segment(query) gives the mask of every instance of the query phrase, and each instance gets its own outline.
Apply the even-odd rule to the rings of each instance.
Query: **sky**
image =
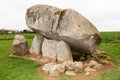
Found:
[[[34,5],[40,4],[44,4],[58,7],[63,9],[67,8],[71,8],[76,10],[77,11],[82,15],[88,19],[88,20],[94,24],[99,31],[120,31],[120,0],[0,0],[0,29],[4,29],[21,30],[29,28],[26,26],[25,15],[28,8]]]

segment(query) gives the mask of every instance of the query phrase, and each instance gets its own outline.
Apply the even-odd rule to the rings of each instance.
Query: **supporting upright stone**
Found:
[[[73,61],[72,55],[71,51],[69,47],[64,41],[60,41],[52,40],[44,39],[42,47],[42,51],[43,57],[48,57],[61,62],[68,61]]]
[[[41,50],[42,48],[43,36],[37,33],[36,34],[34,38],[30,49],[30,53],[35,57],[39,57],[37,56],[41,57],[42,51]]]
[[[57,44],[59,42],[55,40],[49,40],[44,38],[44,40],[42,46],[42,55],[43,57],[47,57],[55,60],[55,62],[57,58],[56,47]]]
[[[62,62],[67,61],[73,61],[71,49],[70,48],[67,44],[68,43],[63,42],[65,41],[60,41],[57,45],[56,49],[57,53],[57,60]]]
[[[13,42],[13,53],[20,56],[23,56],[29,52],[28,48],[28,44],[26,38],[24,36],[20,35],[16,35]]]

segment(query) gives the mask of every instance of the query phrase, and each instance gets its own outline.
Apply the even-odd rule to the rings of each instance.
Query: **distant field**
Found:
[[[13,39],[16,34],[0,34],[0,40],[9,39]],[[34,33],[23,33],[18,35],[23,35],[28,39],[33,39],[34,37]]]
[[[120,32],[115,33],[117,32],[101,32],[102,40],[102,42],[112,42],[113,40],[113,42],[117,40],[119,40],[120,42]],[[16,34],[0,34],[0,40],[9,39],[13,39]],[[24,33],[19,35],[23,35],[28,39],[33,39],[34,37],[34,33]]]
[[[120,32],[101,32],[102,40],[104,42],[109,42],[119,40],[120,42]]]

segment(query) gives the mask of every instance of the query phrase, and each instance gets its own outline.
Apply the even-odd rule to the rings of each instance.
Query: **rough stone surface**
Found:
[[[93,67],[97,65],[99,63],[94,60],[91,60],[88,65],[89,67]]]
[[[26,15],[26,22],[27,26],[33,30],[34,31],[41,34],[50,39],[58,40],[62,40],[66,42],[70,45],[71,49],[79,52],[82,53],[90,54],[94,52],[99,45],[101,41],[101,38],[99,33],[93,24],[91,23],[85,18],[76,11],[71,9],[64,9],[64,10],[54,7],[46,5],[37,5],[28,9]]]
[[[59,75],[65,72],[65,66],[62,64],[57,64],[55,65],[51,68],[50,73],[51,76],[58,75]]]
[[[62,64],[65,66],[66,70],[74,70],[74,62],[72,61],[66,61]]]
[[[86,72],[95,72],[97,70],[89,67],[87,67],[83,70]]]
[[[56,46],[58,43],[58,41],[54,40],[49,40],[44,38],[44,40],[42,46],[42,53],[43,57],[48,57],[56,60],[57,59]]]
[[[59,17],[62,10],[58,8],[45,5],[35,5],[37,6],[33,6],[27,10],[26,17],[26,23],[28,26],[29,27],[33,29],[35,29],[42,32],[47,32],[53,29],[54,32],[54,28],[57,29],[55,27],[57,26]]]
[[[56,64],[54,63],[47,63],[49,64],[44,64],[46,65],[42,66],[42,70],[46,73],[49,74],[50,73],[50,69]]]
[[[48,57],[53,59],[56,60],[63,62],[68,60],[72,60],[70,61],[74,60],[72,59],[72,55],[71,51],[69,47],[64,41],[60,41],[52,40],[44,39],[42,46],[42,53],[43,57]]]
[[[42,49],[43,36],[39,34],[36,34],[32,42],[31,48],[30,49],[30,53],[35,57],[39,57],[37,56],[41,57],[42,52],[41,48]]]
[[[20,35],[15,35],[15,37],[13,43],[13,53],[17,55],[22,56],[28,53],[29,52],[28,48],[28,44],[26,38],[24,36]]]
[[[93,67],[93,69],[100,70],[102,70],[104,67],[105,66],[101,64],[97,64],[97,65]]]
[[[83,66],[84,68],[88,67],[88,63],[86,62],[84,62]]]
[[[87,65],[88,66],[84,67],[84,64],[88,64],[89,63],[84,63],[83,65],[83,62],[77,61],[74,62],[70,61],[66,61],[63,63],[58,64],[56,63],[49,63],[45,64],[42,68],[43,71],[51,76],[57,76],[63,74],[68,75],[66,76],[71,76],[78,75],[75,73],[83,72],[86,74],[84,75],[89,75],[96,72],[96,71],[101,70],[105,67],[103,66],[105,65],[99,64],[96,65],[92,68]]]
[[[73,61],[71,50],[69,46],[63,41],[60,41],[57,45],[56,50],[57,56],[57,60],[61,62],[68,61]]]
[[[86,76],[91,74],[89,73],[91,72],[86,72],[85,74]]]
[[[41,57],[39,60],[40,63],[42,64],[51,63],[55,63],[57,61],[48,57]]]
[[[74,68],[75,72],[82,72],[83,70],[83,63],[79,61],[80,62],[74,62]]]
[[[45,64],[42,68],[43,71],[51,76],[56,76],[61,74],[65,72],[65,66],[62,64],[49,63],[47,64]]]
[[[68,76],[75,76],[77,74],[73,71],[67,71],[64,73]]]

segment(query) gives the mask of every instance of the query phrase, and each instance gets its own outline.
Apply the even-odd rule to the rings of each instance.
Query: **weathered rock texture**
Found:
[[[43,67],[42,65],[42,69],[43,71],[51,76],[56,76],[61,74],[65,72],[65,66],[61,64],[49,63],[47,65],[46,63]]]
[[[91,60],[88,65],[89,67],[93,67],[97,65],[99,63],[97,61],[93,60]]]
[[[35,57],[39,57],[37,56],[41,57],[42,52],[41,48],[42,49],[43,36],[39,34],[36,34],[34,38],[30,49],[30,53]]]
[[[70,69],[70,71],[73,70],[74,70],[74,62],[72,61],[66,61],[62,64],[67,68],[65,69],[69,71]]]
[[[74,68],[75,72],[82,72],[83,68],[83,63],[79,61],[80,62],[74,62]]]
[[[67,61],[73,61],[72,53],[70,48],[67,44],[66,42],[62,41],[61,41],[57,44],[56,48],[57,58],[57,60],[62,62]]]
[[[75,76],[77,74],[73,71],[66,71],[65,74],[69,76]]]
[[[28,44],[27,41],[25,37],[21,35],[16,35],[14,39],[13,46],[13,53],[17,55],[22,56],[28,53],[29,52],[28,48]]]
[[[48,63],[42,66],[42,70],[46,73],[52,76],[55,76],[63,74],[70,76],[72,76],[76,75],[81,72],[84,72],[86,74],[84,75],[89,75],[98,71],[104,69],[104,65],[100,64],[99,63],[94,65],[95,66],[90,67],[89,64],[90,63],[92,62],[93,64],[93,62],[96,63],[96,62],[93,61],[95,60],[92,60],[87,62],[75,61],[76,62],[70,61],[66,61],[63,63],[57,63],[59,64],[55,63]],[[87,64],[85,67],[84,64]]]
[[[61,62],[68,61],[68,60],[73,61],[72,55],[71,51],[69,47],[64,41],[60,41],[52,40],[44,39],[42,46],[42,53],[43,57],[48,57]]]
[[[57,58],[56,50],[56,46],[58,42],[54,40],[52,40],[44,39],[42,46],[42,53],[43,57],[48,57],[56,60]]]
[[[62,40],[68,43],[71,48],[71,49],[79,52],[82,53],[90,54],[94,52],[95,50],[99,45],[101,41],[101,38],[99,33],[93,24],[88,21],[87,19],[80,15],[77,11],[70,9],[64,9],[64,10],[54,7],[46,5],[37,5],[28,9],[26,15],[26,22],[27,26],[33,30],[34,31],[41,34],[47,38],[57,40]]]

